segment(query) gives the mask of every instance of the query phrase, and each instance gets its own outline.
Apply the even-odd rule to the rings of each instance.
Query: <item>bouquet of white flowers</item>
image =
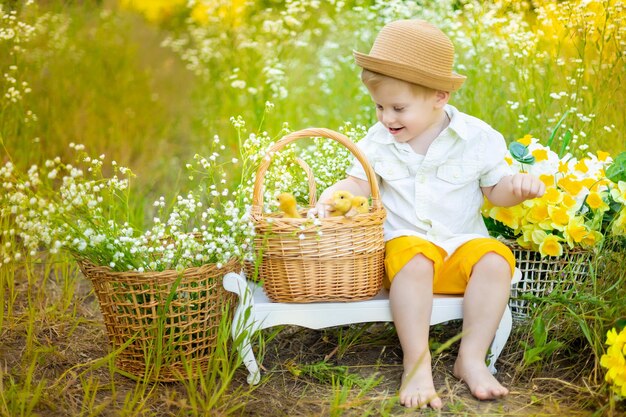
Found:
[[[217,339],[217,333],[232,296],[222,288],[222,276],[228,272],[239,270],[251,243],[254,232],[247,213],[248,196],[238,191],[232,193],[226,186],[226,174],[238,161],[224,161],[216,151],[206,158],[198,156],[188,166],[191,189],[169,201],[164,197],[158,198],[151,208],[153,216],[147,227],[143,227],[143,214],[133,217],[134,205],[141,200],[131,189],[132,171],[113,162],[105,166],[105,156],[89,157],[81,145],[72,145],[77,157],[71,165],[58,158],[46,161],[42,167],[35,165],[24,171],[9,161],[0,168],[3,192],[0,196],[0,219],[4,227],[1,235],[0,262],[4,264],[25,262],[43,252],[67,251],[77,259],[84,274],[91,280],[98,298],[109,338],[115,350],[118,369],[146,379],[174,380],[191,370],[199,376],[205,371]],[[220,139],[215,138],[214,145],[219,151]]]
[[[25,172],[21,172],[9,161],[0,170],[4,192],[0,198],[0,214],[10,226],[2,232],[4,244],[1,250],[0,262],[20,261],[24,256],[32,256],[45,247],[54,253],[65,249],[79,259],[87,260],[96,265],[108,266],[115,271],[162,271],[170,269],[178,270],[210,263],[219,266],[234,258],[241,259],[250,241],[253,231],[248,222],[245,207],[237,204],[237,200],[218,178],[223,177],[225,166],[217,164],[215,154],[207,159],[196,155],[195,163],[187,166],[210,181],[219,180],[208,185],[202,180],[197,188],[168,202],[163,196],[154,202],[155,215],[147,228],[131,223],[131,181],[134,174],[127,168],[118,166],[114,161],[110,163],[111,177],[103,176],[104,155],[94,158],[87,155],[82,146],[71,144],[78,154],[74,164],[65,163],[58,158],[46,161],[43,167],[33,165]]]

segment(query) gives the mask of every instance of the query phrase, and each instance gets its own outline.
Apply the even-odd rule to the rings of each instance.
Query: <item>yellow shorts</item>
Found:
[[[447,254],[445,250],[426,240],[415,236],[403,236],[386,242],[385,249],[385,267],[386,273],[384,281],[385,288],[389,288],[394,277],[414,256],[421,254],[433,262],[434,270],[433,293],[442,294],[460,294],[464,293],[474,265],[487,253],[493,252],[503,257],[509,264],[513,275],[515,268],[515,259],[511,250],[501,242],[492,238],[478,238],[467,242],[461,246],[446,260]]]

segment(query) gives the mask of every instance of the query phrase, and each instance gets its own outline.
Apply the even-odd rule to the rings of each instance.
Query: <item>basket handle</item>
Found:
[[[274,154],[289,144],[303,138],[318,137],[324,137],[338,142],[349,150],[361,164],[365,171],[370,187],[372,199],[372,207],[378,209],[382,207],[378,185],[375,177],[375,173],[364,155],[361,151],[352,141],[342,134],[329,129],[321,128],[309,128],[290,133],[282,138],[269,149],[259,166],[256,173],[253,195],[252,208],[259,211],[263,205],[263,183],[265,174],[272,160]],[[309,199],[311,202],[311,187],[309,187],[310,194]]]

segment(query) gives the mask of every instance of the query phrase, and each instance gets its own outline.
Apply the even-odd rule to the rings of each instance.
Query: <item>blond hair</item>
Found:
[[[375,89],[384,81],[393,78],[364,68],[361,73],[361,79],[368,89]],[[417,97],[425,97],[429,96],[434,95],[437,90],[424,86],[406,81],[410,88],[412,93]]]

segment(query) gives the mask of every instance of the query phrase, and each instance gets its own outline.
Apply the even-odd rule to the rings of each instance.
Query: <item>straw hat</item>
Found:
[[[385,25],[377,36],[372,47],[369,55],[353,51],[357,64],[365,69],[405,81],[444,91],[454,91],[460,88],[467,77],[452,72],[454,57],[454,46],[448,37],[439,29],[433,25],[423,20],[398,20]]]

